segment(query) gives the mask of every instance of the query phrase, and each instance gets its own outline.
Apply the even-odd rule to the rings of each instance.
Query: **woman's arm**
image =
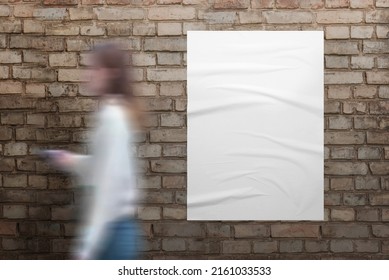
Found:
[[[82,176],[86,171],[91,161],[91,157],[90,155],[86,155],[78,154],[72,152],[61,150],[57,156],[53,157],[52,161],[56,166],[64,171],[76,174]]]

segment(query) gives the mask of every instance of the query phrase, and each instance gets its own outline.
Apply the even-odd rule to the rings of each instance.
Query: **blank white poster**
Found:
[[[187,220],[323,220],[324,205],[323,198],[324,155],[323,131],[324,127],[323,106],[323,31],[188,31],[187,40],[188,145],[187,149],[188,163]]]

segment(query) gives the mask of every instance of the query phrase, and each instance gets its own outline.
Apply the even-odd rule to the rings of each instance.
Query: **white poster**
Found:
[[[188,31],[187,39],[188,145],[188,167],[187,220],[323,220],[324,207],[323,196],[324,157],[323,126],[324,119],[323,112],[324,93],[323,76],[323,31]]]

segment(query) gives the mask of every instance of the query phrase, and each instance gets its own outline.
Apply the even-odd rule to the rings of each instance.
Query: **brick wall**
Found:
[[[53,169],[32,155],[35,148],[63,148],[82,153],[88,152],[84,142],[93,123],[89,114],[97,109],[98,99],[88,95],[82,83],[81,69],[88,67],[88,52],[95,43],[115,39],[133,52],[134,76],[138,97],[145,101],[151,114],[148,122],[149,130],[139,144],[138,153],[147,176],[138,183],[146,191],[145,204],[138,209],[146,240],[145,258],[251,258],[255,259],[304,258],[342,259],[361,258],[379,259],[389,257],[389,115],[389,40],[389,0],[106,0],[1,0],[0,8],[0,259],[55,259],[68,258],[69,245],[74,235],[75,222],[72,215],[77,209],[79,194],[71,179]],[[186,222],[186,36],[187,30],[325,30],[325,222]]]

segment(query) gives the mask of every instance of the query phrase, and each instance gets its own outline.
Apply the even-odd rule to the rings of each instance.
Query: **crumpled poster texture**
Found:
[[[323,198],[324,186],[324,117],[323,112],[324,94],[323,31],[188,31],[187,39],[188,147],[187,220],[323,220],[324,206]]]

